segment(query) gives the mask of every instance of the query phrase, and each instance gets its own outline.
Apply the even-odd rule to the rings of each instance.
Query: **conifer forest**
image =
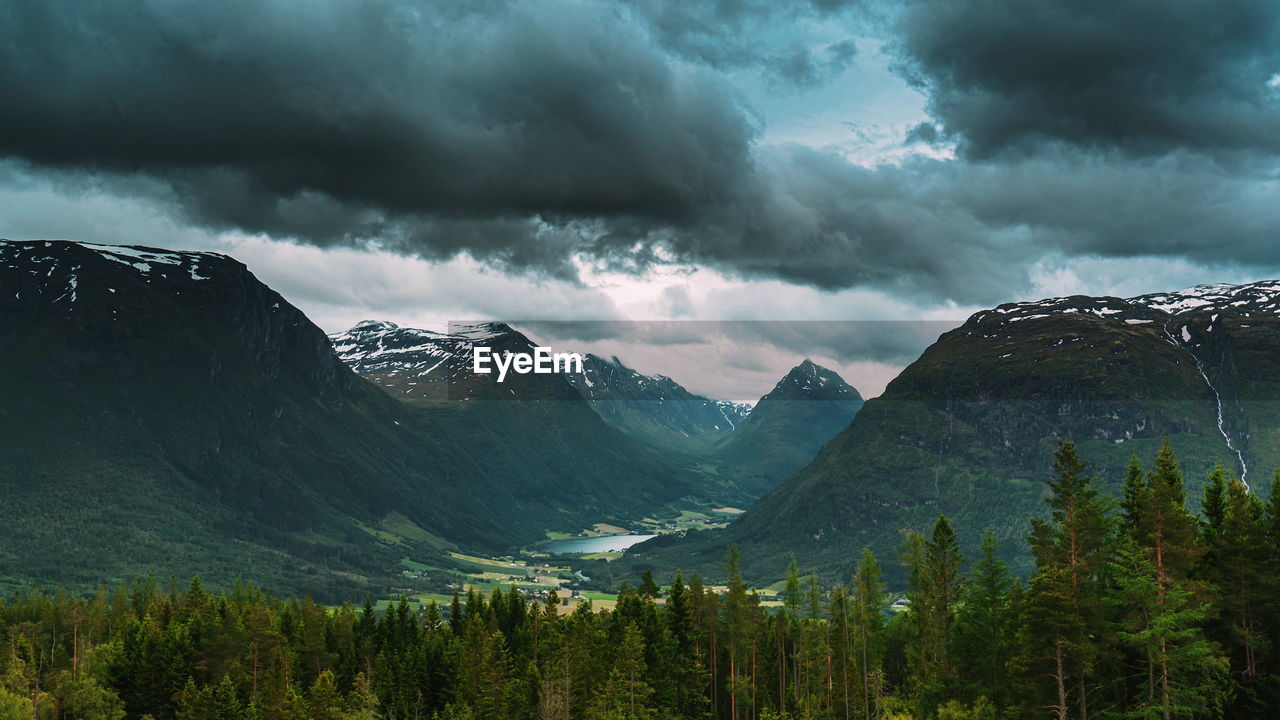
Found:
[[[662,586],[649,574],[623,590],[615,609],[594,611],[587,603],[564,615],[555,596],[535,603],[514,590],[456,595],[450,604],[324,607],[308,598],[275,598],[245,583],[215,593],[194,578],[184,588],[145,580],[83,598],[36,587],[16,594],[0,605],[0,718],[235,720],[278,718],[341,720],[659,720],[858,720],[1042,718],[1265,718],[1275,706],[1280,658],[1274,639],[1280,626],[1280,493],[1274,485],[1267,502],[1221,468],[1204,480],[1202,510],[1192,513],[1175,453],[1167,444],[1146,467],[1133,458],[1119,499],[1102,493],[1072,443],[1061,444],[1047,486],[1047,513],[1029,522],[1027,541],[1035,566],[1029,577],[1013,577],[988,534],[977,557],[966,558],[946,516],[922,532],[905,532],[899,558],[878,558],[866,550],[848,582],[828,587],[791,562],[780,606],[767,608],[741,576],[736,548],[727,553],[728,586],[712,588],[677,571]],[[889,589],[880,578],[885,562],[902,563],[909,585]]]

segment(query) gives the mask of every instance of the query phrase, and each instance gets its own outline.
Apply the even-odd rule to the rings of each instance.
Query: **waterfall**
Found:
[[[1172,318],[1162,326],[1163,332],[1169,342],[1176,347],[1186,352],[1192,359],[1198,372],[1215,397],[1216,405],[1216,421],[1218,430],[1224,439],[1228,449],[1236,455],[1241,469],[1240,479],[1247,490],[1251,490],[1247,481],[1247,475],[1248,469],[1242,451],[1236,447],[1230,435],[1225,429],[1222,398],[1218,390],[1209,377],[1205,369],[1204,363],[1193,351],[1188,345],[1181,342],[1169,332],[1168,325]],[[1189,334],[1184,325],[1183,333],[1185,337],[1189,338]]]

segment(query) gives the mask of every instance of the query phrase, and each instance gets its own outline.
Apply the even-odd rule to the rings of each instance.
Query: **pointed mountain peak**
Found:
[[[761,404],[767,400],[820,399],[854,398],[860,400],[862,396],[837,373],[806,358],[805,360],[793,368],[777,383],[772,391],[761,399]]]

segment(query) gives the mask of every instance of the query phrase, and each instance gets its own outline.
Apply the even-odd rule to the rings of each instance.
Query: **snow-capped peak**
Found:
[[[1028,302],[1010,303],[977,313],[971,318],[970,323],[984,324],[988,321],[1009,322],[1031,320],[1066,314],[1087,314],[1131,324],[1152,323],[1165,323],[1187,313],[1208,311],[1215,312],[1230,310],[1246,313],[1254,312],[1272,314],[1280,312],[1280,281],[1271,280],[1240,285],[1220,284],[1197,285],[1180,291],[1153,293],[1128,298],[1079,296],[1057,297]]]

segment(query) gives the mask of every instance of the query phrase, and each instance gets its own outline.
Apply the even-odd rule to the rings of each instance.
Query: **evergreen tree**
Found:
[[[700,717],[705,711],[707,703],[706,695],[701,691],[706,681],[700,649],[699,637],[692,594],[684,585],[682,573],[677,571],[672,581],[667,602],[664,609],[674,657],[673,679],[675,691],[675,707],[684,716],[690,718]]]
[[[1269,570],[1273,557],[1267,545],[1264,506],[1238,479],[1232,478],[1226,486],[1215,521],[1206,502],[1209,548],[1204,557],[1205,576],[1215,587],[1220,618],[1209,625],[1216,639],[1226,652],[1239,687],[1232,714],[1255,714],[1270,706],[1277,698],[1265,671],[1271,652],[1270,632],[1265,623],[1266,608],[1277,587],[1275,577]]]
[[[1074,711],[1078,720],[1089,720],[1089,695],[1098,682],[1093,674],[1100,649],[1093,640],[1101,634],[1103,600],[1101,577],[1105,569],[1105,548],[1110,532],[1110,519],[1091,477],[1084,474],[1087,464],[1078,457],[1073,443],[1063,441],[1054,455],[1054,476],[1049,482],[1051,518],[1048,522],[1033,518],[1029,540],[1037,565],[1029,586],[1026,634],[1028,660],[1032,673],[1051,680],[1050,699],[1042,704],[1053,709],[1056,719],[1066,720]]]
[[[641,634],[632,624],[624,628],[621,644],[616,648],[616,658],[608,681],[586,713],[586,720],[654,720],[659,716],[651,704],[653,691],[645,681],[644,646]]]
[[[1216,462],[1204,486],[1201,506],[1204,517],[1204,522],[1202,526],[1202,535],[1205,544],[1211,553],[1222,532],[1226,511],[1228,484],[1226,471],[1220,462]]]
[[[873,552],[868,547],[863,552],[853,580],[853,596],[851,604],[853,645],[856,674],[854,716],[866,719],[876,717],[884,682],[882,667],[884,648],[884,588],[879,565]]]
[[[797,615],[803,602],[803,593],[799,566],[793,556],[788,564],[784,593],[784,606],[787,612],[793,616]]]
[[[481,617],[477,615],[469,618],[467,631],[464,639],[463,656],[460,666],[462,675],[459,690],[460,699],[480,718],[501,718],[506,713],[511,692],[508,660],[505,641],[499,631],[490,632]]]
[[[643,574],[641,584],[637,592],[643,597],[654,599],[661,596],[661,589],[656,583],[654,579],[652,570],[646,569]]]
[[[1129,713],[1134,717],[1167,720],[1171,718],[1221,718],[1226,699],[1225,682],[1227,662],[1215,653],[1200,629],[1206,618],[1206,609],[1183,584],[1162,581],[1148,550],[1128,543],[1118,551],[1115,575],[1119,590],[1119,599],[1129,620],[1117,634],[1121,642],[1146,659],[1146,672],[1138,676],[1138,692]]]
[[[1142,497],[1147,487],[1146,476],[1136,452],[1131,456],[1126,469],[1126,474],[1122,489],[1121,515],[1127,527],[1131,527],[1137,522],[1137,518],[1142,501]]]
[[[956,662],[961,671],[962,685],[967,688],[966,702],[972,703],[984,697],[990,701],[996,713],[1001,715],[1013,697],[1012,681],[1008,670],[1012,657],[1014,637],[1013,609],[1009,598],[1012,585],[1007,566],[998,556],[999,544],[993,532],[989,528],[982,537],[979,555],[973,566],[972,576],[967,585],[963,603],[956,619]]]
[[[955,532],[946,516],[939,516],[918,560],[920,564],[910,572],[918,586],[910,595],[909,619],[912,632],[912,642],[908,649],[908,661],[911,669],[913,692],[916,696],[919,715],[933,718],[937,708],[957,691],[957,673],[952,651],[956,606],[961,596],[963,581],[960,570],[963,562]]]
[[[1175,455],[1167,441],[1156,455],[1155,466],[1140,497],[1129,541],[1118,553],[1119,563],[1114,563],[1126,622],[1120,637],[1137,652],[1145,667],[1145,679],[1140,681],[1136,712],[1145,717],[1187,717],[1220,716],[1220,671],[1225,665],[1214,654],[1201,629],[1209,611],[1202,599],[1203,591],[1191,578],[1191,572],[1203,553],[1199,523],[1187,509],[1184,480]],[[1209,521],[1211,535],[1221,532],[1225,509],[1221,497],[1213,499]],[[1222,472],[1215,472],[1216,481],[1222,481]]]
[[[587,603],[563,617],[555,594],[532,605],[514,588],[456,596],[450,617],[402,599],[380,612],[368,597],[362,608],[274,598],[242,582],[223,594],[195,578],[189,584],[142,582],[84,597],[31,587],[0,600],[0,720],[232,719],[237,720],[571,720],[575,718],[671,718],[675,720],[814,720],[1042,717],[1046,710],[1059,718],[1269,718],[1280,701],[1280,660],[1273,648],[1280,612],[1280,475],[1266,503],[1219,466],[1207,479],[1202,521],[1189,512],[1181,473],[1171,448],[1162,448],[1149,474],[1131,462],[1118,522],[1069,443],[1056,453],[1046,519],[1034,522],[1030,540],[1036,566],[1026,586],[1012,580],[989,531],[965,580],[955,531],[940,517],[928,536],[909,532],[902,557],[909,582],[906,613],[889,615],[876,556],[864,550],[848,587],[824,586],[790,562],[778,611],[767,613],[740,573],[737,549],[728,556],[723,594],[676,573],[662,605],[647,592],[624,589],[608,611]]]
[[[241,701],[229,676],[224,676],[218,684],[199,687],[190,679],[182,692],[176,715],[177,720],[246,720],[251,717],[250,712]]]

